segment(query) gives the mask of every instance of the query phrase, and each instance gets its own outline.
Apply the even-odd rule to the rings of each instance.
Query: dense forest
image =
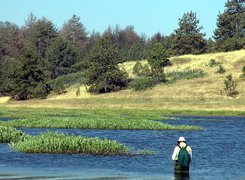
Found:
[[[102,34],[95,31],[89,33],[80,21],[80,17],[74,15],[59,29],[49,20],[45,17],[38,19],[31,13],[27,18],[24,26],[20,27],[13,23],[9,22],[0,22],[0,96],[10,96],[14,99],[19,100],[23,100],[35,98],[44,98],[52,91],[59,93],[65,92],[64,82],[60,77],[69,75],[74,78],[79,79],[79,83],[84,84],[91,93],[103,93],[120,90],[127,87],[130,80],[124,70],[119,68],[117,64],[131,60],[136,60],[147,59],[149,63],[149,67],[141,67],[145,68],[143,75],[153,79],[155,83],[161,83],[166,81],[163,68],[170,65],[169,57],[187,54],[198,54],[215,52],[239,50],[245,48],[245,4],[244,0],[228,0],[225,5],[225,10],[218,15],[217,20],[217,26],[214,30],[213,38],[206,39],[203,28],[200,24],[196,13],[191,11],[184,14],[179,20],[177,29],[171,34],[167,36],[157,31],[152,37],[148,38],[137,33],[132,25],[122,28],[118,24],[114,27],[109,26]]]

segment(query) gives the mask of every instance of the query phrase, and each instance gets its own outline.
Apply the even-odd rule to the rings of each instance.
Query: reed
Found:
[[[21,140],[24,139],[25,135],[22,131],[18,130],[15,129],[15,128],[3,126],[0,126],[0,143],[3,143],[16,142]]]
[[[62,154],[78,154],[101,155],[130,155],[129,148],[113,140],[103,139],[97,138],[90,138],[72,135],[67,135],[62,133],[52,132],[48,132],[43,134],[35,136],[30,136],[22,141],[14,142],[9,144],[11,148],[16,150],[20,152],[33,153],[41,153]]]

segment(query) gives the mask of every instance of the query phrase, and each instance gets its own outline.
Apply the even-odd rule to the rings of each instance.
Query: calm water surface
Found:
[[[80,155],[64,155],[42,154],[31,154],[21,153],[10,150],[7,144],[0,144],[0,179],[91,179],[95,179],[99,178],[104,179],[108,178],[113,179],[175,179],[173,172],[173,163],[171,159],[172,152],[179,136],[185,136],[189,144],[193,150],[193,160],[190,169],[190,179],[245,179],[245,168],[244,164],[245,160],[245,135],[245,117],[192,117],[186,116],[184,117],[177,117],[181,120],[170,120],[166,122],[173,124],[183,124],[200,125],[206,129],[202,131],[146,131],[106,130],[49,129],[49,130],[85,136],[93,137],[98,136],[104,138],[112,139],[136,149],[151,149],[157,152],[155,155],[147,156],[134,156],[130,157],[124,156],[115,156],[111,157]],[[48,131],[48,129],[32,129],[22,128],[24,132],[34,135]]]

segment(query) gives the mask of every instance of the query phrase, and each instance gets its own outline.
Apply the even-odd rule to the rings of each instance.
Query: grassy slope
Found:
[[[239,77],[242,73],[242,68],[245,64],[245,50],[242,50],[225,53],[221,53],[198,55],[188,55],[170,58],[174,65],[165,69],[166,72],[182,70],[189,68],[191,69],[198,68],[203,69],[208,75],[202,78],[187,80],[180,80],[172,84],[164,85],[165,84],[159,85],[154,88],[153,89],[139,92],[135,92],[131,90],[125,90],[118,92],[108,94],[96,95],[92,95],[87,93],[84,87],[81,87],[81,95],[76,98],[76,90],[77,86],[70,87],[65,95],[51,95],[45,100],[34,100],[22,102],[17,102],[11,101],[1,106],[10,107],[21,106],[44,107],[78,108],[95,108],[138,109],[152,109],[185,110],[225,110],[244,111],[245,107],[245,80]],[[225,76],[230,73],[234,76],[233,77],[238,83],[238,87],[239,95],[233,99],[219,92],[223,89],[223,83]],[[209,67],[208,64],[210,59],[214,59],[222,63],[222,64],[226,70],[226,74],[216,74],[215,72],[218,67]],[[129,73],[132,78],[132,69],[135,62],[127,62],[122,65]]]

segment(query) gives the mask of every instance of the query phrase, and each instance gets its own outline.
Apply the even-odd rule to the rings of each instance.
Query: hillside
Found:
[[[98,95],[92,95],[86,92],[85,86],[80,86],[81,93],[79,97],[76,96],[77,85],[68,88],[66,94],[58,95],[51,94],[46,100],[34,100],[19,102],[10,101],[4,106],[31,106],[38,107],[42,106],[47,107],[82,108],[114,108],[137,109],[162,109],[209,110],[238,110],[243,111],[245,108],[245,79],[241,77],[242,73],[242,68],[245,64],[245,50],[231,52],[199,55],[187,55],[171,58],[172,66],[166,68],[164,72],[169,73],[175,71],[184,71],[188,69],[201,69],[206,73],[205,77],[187,80],[187,79],[177,80],[175,83],[161,84],[151,89],[143,91],[134,91],[129,89],[118,92]],[[233,78],[237,83],[237,89],[239,93],[236,97],[232,98],[227,96],[222,92],[224,85],[224,79],[228,74],[232,74]],[[131,61],[120,65],[125,68],[131,77],[135,77],[132,72],[135,62]],[[209,64],[211,59],[215,59],[215,61],[221,64],[225,69],[225,74],[221,74],[215,73],[220,65],[216,65],[212,67]],[[146,63],[146,61],[142,61],[142,63]]]

